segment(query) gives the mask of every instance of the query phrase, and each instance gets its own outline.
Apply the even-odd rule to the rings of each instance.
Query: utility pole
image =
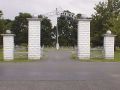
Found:
[[[56,30],[56,38],[57,40],[56,45],[56,49],[59,50],[59,46],[58,33],[58,14],[59,16],[58,11],[56,7],[56,19],[57,17],[56,21],[57,19]]]

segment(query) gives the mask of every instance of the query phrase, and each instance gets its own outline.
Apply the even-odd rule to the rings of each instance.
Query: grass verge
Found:
[[[10,61],[4,61],[3,58],[3,54],[4,53],[0,52],[0,63],[5,62],[11,62],[15,63],[20,62],[20,63],[25,62],[30,62],[43,61],[46,57],[44,54],[40,60],[29,60],[26,58],[21,58],[23,57],[19,58],[15,58],[14,60]]]
[[[115,53],[115,58],[114,59],[110,59],[98,58],[92,58],[89,60],[82,60],[78,59],[77,54],[73,53],[72,52],[71,59],[75,61],[88,62],[120,62],[120,50],[117,50]]]

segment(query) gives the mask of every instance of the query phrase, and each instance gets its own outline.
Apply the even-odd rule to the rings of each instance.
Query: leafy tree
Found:
[[[116,18],[114,18],[109,21],[113,23],[112,24],[113,26],[109,29],[111,30],[113,34],[117,35],[115,39],[116,45],[118,47],[120,47],[120,15]]]
[[[4,19],[2,18],[3,14],[3,13],[4,12],[0,11],[0,34],[1,34],[5,33],[5,32],[7,29],[11,29],[12,23],[13,22],[9,19]],[[2,46],[3,43],[2,36],[0,35],[0,43]]]
[[[83,14],[77,14],[76,17],[78,19],[80,19],[82,15]]]
[[[58,24],[59,38],[59,42],[60,46],[73,46],[77,45],[77,21],[74,19],[70,17],[64,16],[62,16],[58,18]]]
[[[40,15],[37,17],[42,18],[41,27],[41,45],[44,46],[42,45],[47,46],[52,46],[54,41],[52,31],[53,33],[52,28],[52,26],[51,21],[46,17],[42,17],[44,16]]]
[[[115,40],[116,46],[120,47],[120,0],[108,0],[108,3],[109,11],[113,13],[111,13],[111,19],[110,17],[109,22],[111,23],[110,30],[114,33],[112,34],[116,34],[117,35]]]
[[[4,29],[7,30],[11,30],[11,29],[13,22],[12,20],[8,19],[4,19],[4,27],[5,25]]]
[[[92,15],[91,28],[91,38],[92,46],[102,46],[103,44],[103,37],[102,35],[106,33],[107,30],[111,29],[112,26],[113,28],[113,22],[112,24],[111,19],[116,18],[117,18],[118,15],[120,11],[120,1],[118,0],[108,0],[108,2],[101,2],[97,5],[96,5],[95,9],[96,11],[95,15]]]
[[[3,34],[4,28],[4,19],[1,18],[3,14],[1,10],[0,13],[0,34],[1,34]],[[2,36],[0,35],[0,45],[2,45],[2,40],[3,42],[2,37]]]
[[[28,13],[19,13],[19,16],[16,16],[14,21],[13,22],[11,29],[16,36],[15,37],[15,43],[19,45],[20,44],[24,43],[28,43],[28,23],[27,18],[31,18],[31,15]]]
[[[0,19],[2,17],[3,13],[0,9]]]

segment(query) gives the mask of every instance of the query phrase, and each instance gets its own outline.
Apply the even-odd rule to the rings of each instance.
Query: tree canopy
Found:
[[[109,0],[106,2],[101,2],[97,5],[96,6],[95,8],[96,12],[93,16],[92,14],[91,29],[91,42],[92,46],[102,46],[103,44],[103,37],[102,35],[106,33],[107,29],[108,31],[109,29],[114,32],[114,30],[111,30],[113,26],[114,28],[114,22],[113,24],[112,19],[116,19],[118,16],[120,12],[120,1],[118,0]],[[117,41],[116,42],[117,44]]]
[[[37,17],[42,19],[41,24],[41,45],[44,46],[42,45],[47,46],[53,46],[54,39],[53,36],[52,31],[53,33],[52,25],[51,21],[49,21],[51,20],[46,17],[42,17],[44,16],[40,15]]]
[[[2,18],[3,13],[0,9],[0,33],[1,34],[3,34],[5,25],[4,24],[4,20]],[[1,41],[3,41],[2,38],[2,36],[0,34],[0,45],[4,42]]]
[[[76,46],[77,44],[77,21],[74,19],[70,17],[62,16],[58,18],[58,24],[59,38],[59,42],[60,46]]]
[[[28,41],[28,23],[27,18],[31,18],[32,16],[28,13],[19,13],[19,15],[15,17],[15,21],[14,19],[11,29],[15,35],[15,43],[18,44],[26,43],[27,45]]]

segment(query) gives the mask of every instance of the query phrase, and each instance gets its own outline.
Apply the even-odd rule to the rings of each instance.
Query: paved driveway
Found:
[[[103,63],[83,62],[76,62],[70,59],[71,52],[69,51],[59,51],[49,50],[51,51],[47,51],[46,54],[47,56],[41,61],[26,63],[1,63],[0,66],[0,90],[120,90],[120,63]]]

